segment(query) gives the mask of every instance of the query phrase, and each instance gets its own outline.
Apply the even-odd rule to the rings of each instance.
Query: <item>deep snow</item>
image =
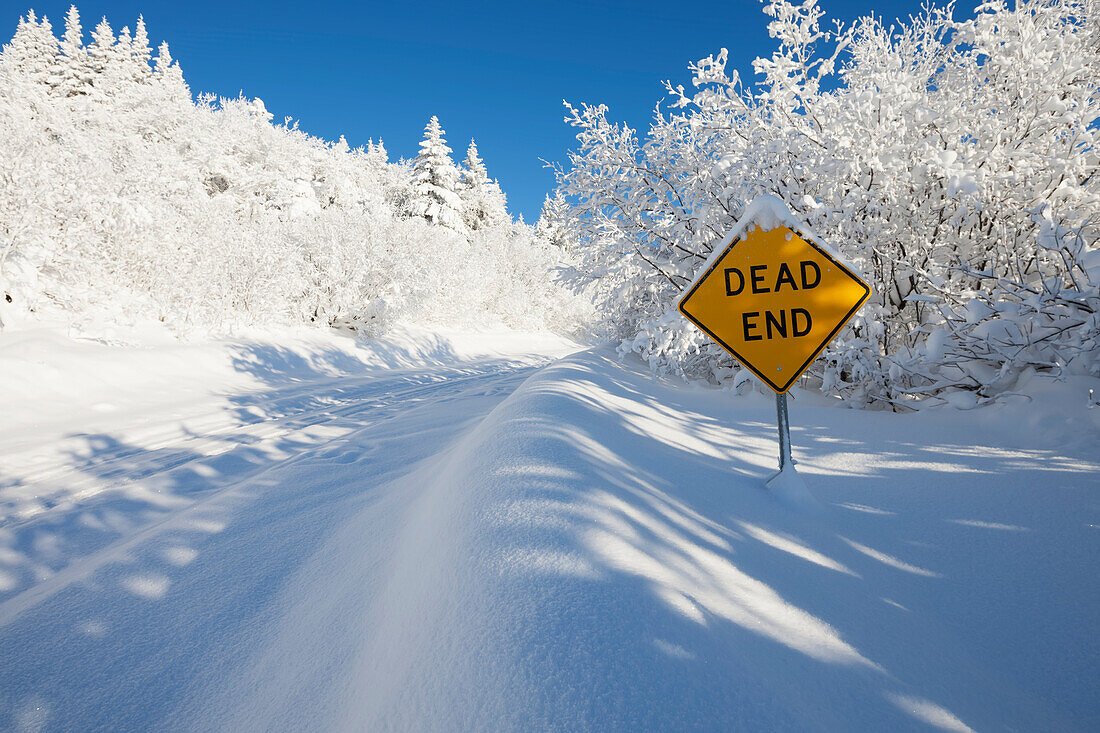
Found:
[[[0,384],[17,386],[3,400],[14,407],[0,433],[0,574],[0,727],[54,730],[107,728],[205,730],[337,729],[1094,730],[1100,727],[1097,553],[1100,536],[1100,410],[1088,409],[1085,383],[1030,382],[1031,399],[973,411],[938,409],[908,415],[850,410],[797,391],[790,402],[794,455],[813,500],[793,503],[762,487],[775,466],[774,403],[769,399],[654,381],[645,370],[597,348],[539,367],[575,347],[551,338],[410,334],[367,347],[336,337],[298,335],[197,345],[120,349],[31,335],[0,348]]]

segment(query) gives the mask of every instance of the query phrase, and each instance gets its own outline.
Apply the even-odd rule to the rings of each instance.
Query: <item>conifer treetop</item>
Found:
[[[425,127],[424,138],[419,144],[420,150],[414,161],[413,170],[413,195],[409,205],[410,214],[420,216],[433,223],[442,225],[462,232],[465,228],[461,212],[464,204],[458,193],[459,172],[450,156],[451,148],[447,146],[443,129],[437,117],[433,115]]]
[[[72,5],[67,12],[65,20],[65,30],[61,44],[61,49],[64,55],[71,59],[86,55],[86,51],[83,46],[83,33],[80,21],[79,11],[76,6]]]

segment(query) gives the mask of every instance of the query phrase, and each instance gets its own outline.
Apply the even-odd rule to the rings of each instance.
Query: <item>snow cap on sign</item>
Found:
[[[862,280],[865,280],[861,270],[839,253],[836,249],[804,222],[796,218],[785,203],[779,197],[769,194],[764,194],[757,197],[744,207],[741,217],[733,228],[712,251],[704,264],[697,269],[695,276],[685,288],[685,292],[690,292],[695,286],[698,280],[706,275],[731,244],[744,234],[751,225],[755,224],[765,231],[785,226],[806,238],[810,238],[831,257]]]

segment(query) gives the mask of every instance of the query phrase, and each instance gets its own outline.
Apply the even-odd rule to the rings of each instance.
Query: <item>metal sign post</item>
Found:
[[[778,431],[779,437],[779,472],[784,471],[789,466],[793,468],[794,463],[791,453],[791,445],[789,429],[789,417],[786,393],[777,393],[776,398]]]

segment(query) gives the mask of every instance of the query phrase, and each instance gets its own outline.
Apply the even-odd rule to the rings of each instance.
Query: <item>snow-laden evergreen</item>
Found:
[[[858,403],[905,404],[931,394],[972,403],[1008,393],[1027,371],[1100,373],[1100,180],[1097,176],[1100,99],[1100,19],[1095,3],[1072,0],[1021,0],[1012,6],[998,0],[982,4],[972,20],[953,21],[950,9],[930,8],[907,22],[886,26],[877,18],[862,18],[850,27],[825,31],[816,1],[769,0],[765,6],[776,50],[753,64],[759,81],[744,83],[723,50],[692,65],[694,91],[670,85],[671,110],[658,113],[644,142],[632,129],[608,120],[606,106],[568,107],[580,143],[569,168],[559,172],[559,190],[572,204],[554,219],[576,237],[583,260],[578,279],[595,297],[606,331],[659,370],[737,384],[750,379],[737,363],[677,314],[673,303],[715,246],[757,194],[774,194],[864,270],[874,288],[872,299],[812,368],[805,382]]]
[[[506,205],[506,199],[497,182],[489,178],[487,169],[480,157],[475,141],[471,140],[464,162],[461,181],[460,192],[463,202],[463,215],[466,226],[473,231],[499,225],[510,220]]]
[[[61,68],[61,93],[66,96],[86,93],[94,81],[92,62],[88,50],[83,43],[83,31],[78,10],[75,5],[70,7],[65,20],[65,31],[59,46],[64,59]],[[170,61],[166,46],[162,49],[164,58]],[[158,73],[164,70],[158,67]],[[162,63],[160,58],[158,64]]]
[[[10,42],[3,47],[4,64],[32,82],[47,88],[55,87],[61,81],[59,57],[60,51],[59,44],[53,33],[52,26],[47,18],[38,19],[32,9],[26,16],[19,19],[16,31]]]
[[[458,231],[464,231],[462,213],[463,203],[458,191],[460,173],[450,156],[452,150],[446,143],[443,129],[436,116],[432,116],[425,128],[424,137],[420,144],[420,149],[413,163],[413,188],[409,206],[409,214]]]
[[[509,217],[470,234],[463,225],[457,170],[450,160],[437,121],[418,167],[389,162],[382,142],[360,149],[307,136],[290,123],[275,124],[261,100],[193,97],[165,43],[153,58],[144,20],[116,34],[106,19],[99,21],[86,44],[77,9],[66,16],[64,37],[59,43],[48,21],[28,13],[0,57],[0,323],[9,326],[28,319],[63,319],[83,328],[157,321],[180,333],[228,329],[243,325],[314,323],[374,332],[394,322],[454,325],[568,326],[575,300],[555,285],[551,272],[561,253]],[[407,218],[424,201],[425,190],[439,205]]]
[[[569,210],[569,203],[559,191],[552,195],[547,195],[544,200],[536,226],[536,234],[558,247],[570,247],[568,214]]]

